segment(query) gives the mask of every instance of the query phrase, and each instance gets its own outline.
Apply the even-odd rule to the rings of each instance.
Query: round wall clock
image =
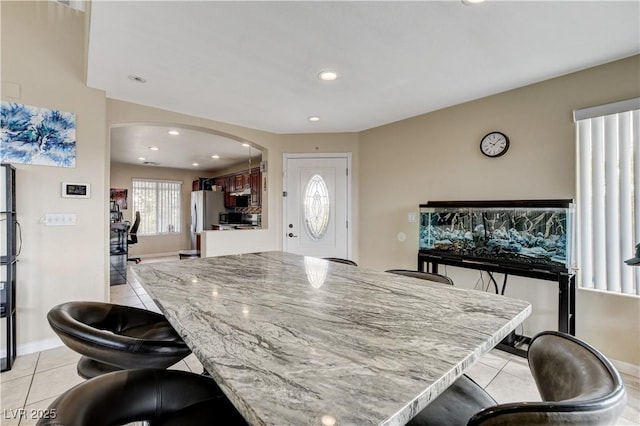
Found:
[[[507,151],[509,147],[509,138],[504,134],[500,132],[495,131],[489,133],[482,138],[480,144],[480,149],[483,154],[489,157],[494,158],[504,155]]]

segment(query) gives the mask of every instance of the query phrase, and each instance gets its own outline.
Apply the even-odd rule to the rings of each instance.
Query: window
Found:
[[[626,294],[640,294],[640,267],[625,265],[624,260],[635,256],[635,244],[640,243],[640,196],[637,191],[640,186],[640,98],[574,111],[577,130],[577,179],[578,269],[578,278],[581,287]]]
[[[316,174],[310,178],[306,186],[303,197],[305,226],[308,232],[313,239],[318,240],[322,238],[327,230],[329,224],[330,204],[327,185],[324,180],[320,175]]]
[[[180,233],[181,229],[181,202],[182,182],[144,179],[132,179],[132,205],[133,211],[140,211],[141,220],[138,230],[138,235],[156,235]]]

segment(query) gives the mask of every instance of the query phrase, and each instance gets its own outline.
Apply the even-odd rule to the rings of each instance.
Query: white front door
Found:
[[[283,162],[284,174],[284,241],[283,245],[284,251],[298,254],[321,257],[332,257],[349,258],[351,254],[350,219],[351,193],[350,177],[351,153],[340,154],[284,154]]]

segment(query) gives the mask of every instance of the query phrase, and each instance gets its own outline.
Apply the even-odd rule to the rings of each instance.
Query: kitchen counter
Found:
[[[201,233],[201,257],[205,258],[208,257],[229,255],[259,251],[268,251],[278,249],[277,244],[277,228],[264,226],[262,228],[247,230],[233,230],[222,232],[215,230],[206,230]]]
[[[260,226],[245,224],[216,224],[212,225],[212,230],[243,230],[252,229],[250,230],[262,229],[262,227]]]

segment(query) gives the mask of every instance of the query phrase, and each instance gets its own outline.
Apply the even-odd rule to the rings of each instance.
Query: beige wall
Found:
[[[200,172],[168,168],[141,166],[119,163],[111,163],[110,172],[110,188],[128,188],[128,209],[123,210],[123,220],[134,221],[134,212],[131,205],[132,201],[132,178],[143,178],[179,181],[183,182],[181,201],[182,205],[181,230],[180,234],[150,236],[139,236],[137,244],[129,246],[129,255],[134,256],[140,256],[177,253],[180,249],[191,249],[190,230],[190,197],[193,180],[197,179],[201,174]]]
[[[246,251],[250,251],[253,245],[275,250],[280,247],[280,226],[276,219],[281,214],[279,204],[271,200],[282,186],[277,171],[270,166],[277,163],[278,136],[273,134],[220,122],[185,115],[126,102],[108,99],[107,104],[107,126],[111,127],[137,123],[166,125],[191,128],[195,130],[206,132],[213,132],[241,142],[249,142],[259,146],[262,151],[264,161],[269,161],[269,171],[262,175],[267,181],[267,190],[262,193],[262,223],[267,229],[263,232],[243,242]]]
[[[418,212],[418,204],[433,200],[467,200],[565,198],[575,198],[575,132],[571,112],[576,109],[640,96],[640,56],[631,58],[445,109],[363,132],[360,136],[360,265],[381,270],[396,267],[416,267],[418,224],[407,222],[407,212]],[[577,299],[577,335],[594,344],[613,358],[638,365],[640,361],[640,299],[579,291]],[[529,300],[533,305],[533,315],[525,322],[524,331],[529,335],[546,328],[556,328],[557,314],[557,287],[551,282],[510,277],[507,295]],[[484,157],[479,150],[480,137],[493,130],[502,131],[510,137],[511,145],[507,155],[494,159]],[[479,277],[478,272],[449,268],[448,273],[454,277],[456,284],[472,288]],[[401,231],[407,235],[406,241],[399,241],[397,237]]]
[[[180,114],[126,102],[108,99],[107,104],[107,123],[109,127],[137,123],[171,125],[182,127],[189,127],[202,131],[221,133],[233,139],[250,142],[260,147],[263,154],[263,160],[268,162],[268,171],[262,175],[266,180],[266,189],[262,195],[262,218],[263,230],[227,233],[221,232],[205,232],[206,248],[203,255],[208,256],[264,250],[277,250],[282,248],[282,193],[283,183],[282,179],[283,167],[282,159],[283,153],[316,152],[353,152],[353,176],[354,200],[357,200],[358,186],[357,170],[358,158],[358,134],[278,135],[233,125]],[[354,220],[357,221],[357,202],[353,202]],[[357,223],[354,227],[354,241],[358,241]],[[357,256],[357,244],[354,244],[354,256]]]
[[[84,15],[53,2],[1,2],[2,36],[2,99],[77,113],[78,165],[73,169],[18,165],[18,216],[23,228],[23,248],[18,267],[18,340],[22,353],[42,348],[41,342],[54,337],[46,321],[46,311],[64,300],[108,299],[108,203],[110,182],[108,127],[130,123],[158,123],[214,130],[260,145],[268,162],[267,193],[263,193],[263,221],[268,228],[260,232],[239,231],[234,243],[239,251],[282,248],[282,154],[286,152],[353,152],[353,178],[355,237],[354,257],[363,266],[381,270],[393,267],[415,267],[417,246],[417,225],[407,223],[407,212],[415,212],[419,203],[430,200],[514,198],[563,198],[575,195],[574,127],[570,117],[573,109],[638,96],[639,56],[356,134],[279,135],[104,98],[104,93],[87,88],[84,83]],[[639,323],[640,299],[579,290],[577,327],[578,335],[596,345],[614,359],[640,365]],[[532,301],[535,312],[525,325],[527,335],[543,328],[555,328],[556,290],[552,283],[513,278],[507,294]],[[509,135],[513,144],[507,156],[493,160],[483,157],[478,150],[479,138],[490,130],[501,130]],[[89,182],[93,188],[91,200],[61,199],[59,193],[62,181]],[[39,221],[45,212],[78,214],[79,224],[73,227],[44,227]],[[449,269],[457,284],[472,288],[478,277],[473,271]],[[22,92],[15,99],[5,96],[6,83],[19,83]],[[408,235],[405,242],[397,240],[400,231]]]
[[[360,212],[358,200],[359,199],[360,183],[359,179],[360,169],[360,154],[359,133],[324,133],[322,134],[297,134],[281,135],[281,143],[280,147],[281,151],[279,168],[282,170],[283,164],[282,162],[284,153],[339,153],[348,152],[352,153],[352,168],[351,172],[352,184],[352,206],[351,233],[352,241],[350,258],[358,263],[359,256],[359,249],[360,223],[359,225]],[[282,205],[282,198],[280,198],[280,202]],[[283,220],[282,215],[279,220]]]
[[[105,96],[103,92],[87,88],[83,82],[84,64],[84,14],[47,0],[47,2],[1,2],[2,99],[29,105],[66,111],[75,113],[77,121],[77,155],[75,168],[65,168],[25,165],[16,165],[17,216],[22,228],[22,249],[17,267],[17,335],[19,351],[23,353],[58,344],[46,320],[47,311],[56,304],[70,300],[105,300],[108,292],[108,267],[105,254],[108,248],[106,221],[108,217],[107,172],[108,160],[105,142]],[[89,182],[92,191],[90,199],[61,198],[61,182]],[[77,215],[78,225],[65,227],[45,226],[40,222],[45,213],[73,213]],[[19,96],[9,97],[14,94],[6,91],[13,84],[18,84],[21,90]]]

